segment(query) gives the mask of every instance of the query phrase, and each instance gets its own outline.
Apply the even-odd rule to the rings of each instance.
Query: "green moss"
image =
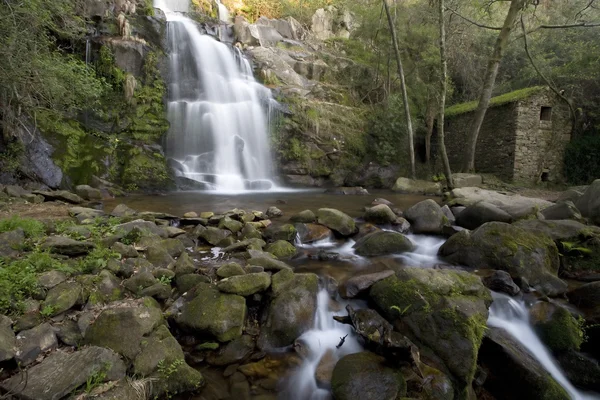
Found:
[[[581,327],[582,323],[575,319],[568,310],[562,307],[557,307],[550,318],[544,322],[536,324],[535,328],[543,342],[554,352],[560,352],[570,350],[579,350],[584,338],[584,334]]]
[[[540,92],[546,88],[542,86],[538,86],[521,89],[491,98],[489,107],[495,107],[525,99]],[[451,117],[476,110],[479,101],[468,102],[459,104],[448,107],[445,111],[445,117]]]

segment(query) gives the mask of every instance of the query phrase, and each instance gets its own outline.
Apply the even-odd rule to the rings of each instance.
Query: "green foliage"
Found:
[[[564,163],[564,171],[566,179],[571,183],[576,184],[589,184],[595,179],[599,178],[600,164],[600,133],[593,135],[588,135],[578,136],[572,139],[568,144],[565,150]]]
[[[102,368],[96,371],[91,375],[87,378],[84,390],[86,394],[90,394],[94,389],[98,387],[102,384],[107,380],[107,374],[111,367],[111,363],[106,363]]]
[[[407,143],[406,124],[403,115],[403,108],[400,96],[392,96],[390,99],[390,105],[386,108],[374,108],[368,123],[368,133],[371,139],[368,141],[369,147],[368,154],[381,165],[399,164],[402,160],[406,160],[407,150]]]
[[[88,255],[79,261],[78,265],[78,269],[82,272],[87,274],[92,273],[96,273],[107,266],[108,260],[113,259],[120,259],[121,255],[107,248],[103,247],[97,247],[88,254]]]
[[[495,107],[525,99],[545,89],[543,86],[536,86],[517,90],[494,97],[490,101],[490,107]],[[446,118],[470,112],[476,110],[478,104],[477,100],[465,103],[459,104],[446,108],[445,113]]]
[[[21,160],[24,153],[24,146],[22,142],[18,140],[13,140],[7,144],[4,152],[0,153],[0,168],[3,172],[14,175],[19,173],[19,168],[21,164]]]
[[[45,318],[49,318],[49,317],[53,316],[56,310],[54,306],[50,305],[46,305],[41,309],[40,314],[41,316]]]
[[[592,250],[588,248],[583,246],[578,242],[560,241],[561,251],[563,255],[576,256],[584,256],[588,255],[588,256],[593,254]]]
[[[170,286],[173,278],[169,276],[163,275],[157,280],[162,284],[168,286]]]
[[[157,371],[161,374],[164,379],[168,379],[177,371],[178,367],[184,364],[184,359],[176,359],[171,363],[167,363],[164,359],[159,361],[157,365]]]
[[[11,231],[20,228],[23,230],[26,238],[38,238],[45,234],[45,225],[41,222],[37,220],[29,218],[23,218],[16,216],[9,217],[11,218],[0,219],[0,233]]]

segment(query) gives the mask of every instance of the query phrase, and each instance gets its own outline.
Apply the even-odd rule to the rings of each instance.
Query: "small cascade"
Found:
[[[185,6],[182,1],[166,0],[156,0],[155,5],[163,10],[167,18],[167,41],[169,46],[168,115],[170,126],[165,145],[166,155],[172,160],[178,175],[198,182],[206,188],[226,193],[236,193],[251,190],[273,190],[271,156],[269,148],[267,110],[274,102],[270,90],[255,81],[249,62],[242,55],[239,49],[224,44],[207,35],[202,35],[195,22],[179,13],[170,12],[172,6],[179,10]],[[227,9],[219,3],[219,12],[222,19],[229,19]]]
[[[407,264],[405,265],[424,267],[432,267],[443,262],[438,257],[438,249],[444,244],[445,239],[439,237],[420,235],[408,234],[407,236],[415,246],[414,251],[401,254],[399,257]]]
[[[230,17],[229,12],[225,5],[222,4],[220,0],[215,0],[218,6],[218,12],[219,20],[223,22],[229,22]]]
[[[85,61],[87,67],[88,66],[90,62],[91,58],[91,42],[89,38],[87,39],[86,40],[85,57]]]
[[[301,336],[297,341],[304,347],[306,356],[303,362],[285,383],[285,387],[278,398],[289,400],[323,400],[331,398],[330,389],[319,387],[315,375],[317,368],[322,357],[329,351],[333,352],[334,358],[339,359],[346,355],[361,352],[362,348],[353,333],[350,325],[340,324],[332,318],[336,315],[348,315],[344,307],[338,312],[334,312],[329,309],[330,299],[328,292],[322,288],[318,294],[317,309],[314,328]],[[345,342],[338,350],[336,346],[340,343],[340,339],[347,335]]]
[[[589,396],[576,389],[569,381],[558,366],[550,353],[532,328],[529,318],[529,312],[524,302],[516,300],[506,295],[492,292],[494,301],[489,311],[488,326],[504,329],[508,333],[528,350],[531,354],[565,390],[569,394],[573,400],[590,400],[598,397]]]

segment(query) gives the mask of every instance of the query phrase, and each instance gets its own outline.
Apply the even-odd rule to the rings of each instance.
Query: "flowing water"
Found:
[[[157,0],[154,5],[163,10],[167,18],[167,40],[169,48],[168,115],[170,126],[165,145],[166,155],[174,161],[176,174],[202,183],[206,189],[211,189],[226,193],[242,192],[246,190],[269,190],[273,188],[271,155],[269,149],[267,110],[274,103],[270,90],[254,81],[249,63],[238,50],[201,33],[196,23],[180,13],[170,11],[173,6],[179,11],[185,6],[182,1]],[[226,21],[230,18],[227,9],[218,1],[220,19]]]
[[[585,400],[598,399],[598,396],[585,394],[576,389],[569,381],[559,367],[548,350],[539,338],[532,328],[529,318],[529,312],[524,302],[516,300],[506,295],[492,292],[494,301],[490,309],[488,321],[489,326],[503,329],[526,348],[530,353],[566,391],[573,400]]]

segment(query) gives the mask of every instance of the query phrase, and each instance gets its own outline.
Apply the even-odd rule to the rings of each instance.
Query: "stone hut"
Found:
[[[492,98],[478,138],[475,159],[475,170],[481,173],[491,173],[505,180],[520,182],[554,181],[562,178],[564,149],[571,136],[571,124],[568,106],[555,95],[548,87],[533,87],[515,91]],[[470,102],[452,106],[446,109],[446,120],[445,124],[446,144],[451,167],[457,171],[464,167],[469,133],[477,102]]]

